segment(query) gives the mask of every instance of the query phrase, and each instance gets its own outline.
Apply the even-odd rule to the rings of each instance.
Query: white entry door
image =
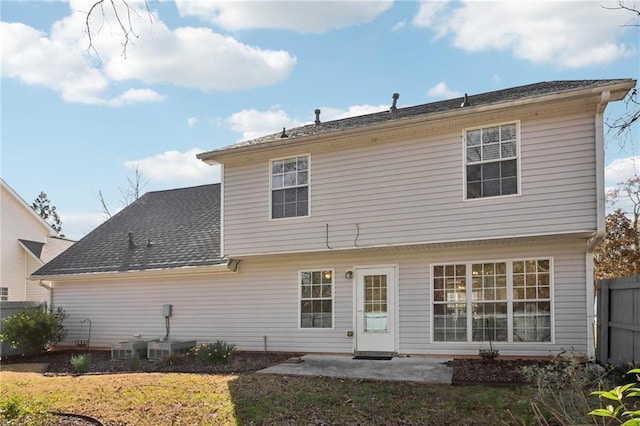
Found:
[[[356,353],[369,352],[384,352],[397,353],[396,342],[396,267],[390,267],[370,268],[358,268],[356,274]]]

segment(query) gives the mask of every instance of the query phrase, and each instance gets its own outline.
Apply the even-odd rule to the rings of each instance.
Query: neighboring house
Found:
[[[604,232],[604,149],[603,114],[608,102],[622,99],[637,82],[629,79],[546,82],[401,109],[394,94],[391,110],[323,123],[317,110],[315,123],[197,155],[204,162],[223,165],[223,184],[148,193],[32,275],[51,284],[53,301],[69,313],[70,343],[82,318],[93,321],[92,345],[103,346],[137,336],[148,340],[165,336],[164,303],[173,305],[169,338],[205,341],[223,339],[244,350],[340,353],[387,353],[403,355],[475,355],[492,344],[503,355],[549,356],[567,350],[593,358],[593,275],[592,250]]]
[[[49,292],[37,282],[28,279],[32,273],[73,244],[73,241],[59,237],[59,234],[22,199],[4,180],[0,179],[1,198],[0,209],[1,234],[0,283],[0,301],[32,301],[37,302],[48,301]]]

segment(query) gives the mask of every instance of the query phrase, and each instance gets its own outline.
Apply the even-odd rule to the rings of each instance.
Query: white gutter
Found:
[[[588,360],[594,360],[596,356],[595,351],[595,336],[594,332],[596,315],[595,310],[595,290],[593,252],[595,248],[605,235],[606,231],[604,169],[604,111],[611,97],[611,91],[602,91],[601,98],[597,106],[595,117],[595,155],[596,177],[596,208],[597,212],[596,221],[596,232],[588,241],[588,246],[585,256],[586,288],[587,354]]]

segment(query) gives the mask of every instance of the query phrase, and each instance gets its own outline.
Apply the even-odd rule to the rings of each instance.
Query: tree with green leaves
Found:
[[[621,209],[617,209],[614,213],[608,215],[606,219],[606,235],[596,248],[594,254],[595,279],[606,279],[636,275],[640,275],[640,249],[637,244],[638,238],[638,233],[637,228],[633,226],[632,220],[628,218]]]
[[[50,200],[45,192],[41,192],[38,196],[34,201],[31,206],[36,213],[46,221],[47,221],[54,230],[59,233],[61,237],[65,236],[61,233],[62,229],[62,222],[56,210],[56,207],[52,205]]]

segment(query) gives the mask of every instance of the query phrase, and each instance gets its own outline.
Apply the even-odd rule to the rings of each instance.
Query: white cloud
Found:
[[[138,169],[142,176],[152,181],[157,182],[170,183],[174,185],[194,185],[216,183],[221,181],[220,170],[219,166],[212,166],[208,165],[196,158],[197,154],[206,151],[199,148],[192,148],[185,152],[173,151],[168,151],[149,157],[124,162],[125,167],[131,170]]]
[[[15,78],[27,84],[44,86],[57,92],[67,102],[98,105],[119,106],[142,102],[160,102],[164,99],[162,95],[139,84],[167,84],[207,91],[216,90],[220,91],[246,89],[270,85],[285,80],[296,66],[296,59],[286,52],[262,49],[241,43],[231,37],[215,33],[211,29],[188,27],[169,29],[152,11],[148,12],[143,1],[127,2],[136,10],[131,15],[132,25],[138,38],[133,36],[123,58],[123,36],[111,5],[95,11],[91,21],[92,41],[102,66],[96,67],[97,56],[88,54],[89,40],[85,35],[86,1],[71,0],[69,15],[53,24],[48,34],[21,23],[0,22],[0,38],[12,42],[0,44],[1,70],[3,77]],[[112,93],[125,84],[131,86],[120,93]],[[123,7],[124,2],[115,2],[116,7]],[[198,66],[183,66],[186,64],[198,64]]]
[[[537,64],[553,64],[562,68],[578,68],[605,65],[615,60],[635,53],[633,47],[617,44],[616,39],[629,19],[629,14],[605,9],[603,5],[616,3],[564,1],[520,1],[488,2],[466,0],[458,3],[425,1],[421,3],[413,22],[415,26],[431,28],[437,38],[450,36],[455,47],[472,52],[487,51],[509,51],[516,57]]]
[[[612,160],[612,162],[605,167],[605,180],[609,186],[614,186],[621,182],[623,182],[640,175],[640,156],[633,156],[629,157]]]
[[[187,119],[187,123],[189,127],[193,128],[198,122],[199,121],[197,117],[190,117]]]
[[[363,115],[384,111],[388,111],[391,105],[379,105],[377,106],[365,104],[366,105],[354,105],[345,110],[336,108],[326,107],[321,108],[321,121],[325,122],[328,121]]]
[[[398,22],[392,27],[392,31],[398,31],[406,27],[407,23],[407,21],[405,20],[403,20]]]
[[[79,240],[105,221],[108,217],[103,213],[72,212],[60,211],[59,214],[62,221],[62,232],[67,239]]]
[[[442,99],[449,99],[459,97],[463,95],[463,93],[455,90],[450,89],[444,81],[438,83],[427,91],[426,96],[431,98]]]
[[[241,134],[240,141],[250,140],[262,136],[282,131],[282,128],[288,129],[304,125],[309,124],[315,120],[315,116],[305,120],[290,117],[287,112],[278,107],[265,111],[260,111],[253,109],[244,110],[234,113],[226,119],[226,123],[230,126],[232,130]],[[354,105],[345,110],[331,107],[322,107],[320,119],[323,122],[388,110],[390,106],[382,105],[377,106],[367,105]]]
[[[281,131],[283,127],[288,128],[296,127],[304,124],[288,116],[284,110],[275,108],[267,111],[260,111],[253,109],[244,110],[234,113],[225,120],[234,132],[242,133],[241,140],[247,140]]]
[[[368,23],[374,20],[383,13],[391,8],[393,4],[393,0],[362,1],[319,1],[315,0],[279,1],[239,1],[217,0],[200,1],[186,0],[176,0],[176,5],[180,14],[184,16],[196,16],[209,21],[226,30],[232,31],[261,28],[282,29],[305,33],[322,33],[330,30]]]

